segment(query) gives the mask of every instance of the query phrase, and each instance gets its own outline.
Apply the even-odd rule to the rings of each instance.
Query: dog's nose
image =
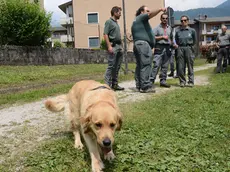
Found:
[[[106,146],[110,146],[111,144],[111,140],[107,138],[103,140],[103,145]]]

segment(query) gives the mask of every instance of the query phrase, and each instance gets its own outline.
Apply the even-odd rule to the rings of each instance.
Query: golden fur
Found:
[[[122,116],[120,112],[119,108],[117,104],[117,98],[115,92],[111,90],[108,86],[92,80],[85,80],[76,83],[70,90],[68,94],[59,96],[53,99],[50,99],[45,102],[45,107],[49,110],[55,112],[61,111],[65,109],[68,117],[71,123],[71,128],[73,132],[75,139],[75,148],[83,149],[83,145],[80,138],[80,133],[81,133],[85,141],[91,156],[92,170],[94,172],[101,172],[104,167],[103,163],[100,156],[100,153],[104,154],[104,159],[111,160],[115,158],[112,149],[112,145],[114,141],[114,134],[115,130],[119,130],[121,126],[122,122]]]

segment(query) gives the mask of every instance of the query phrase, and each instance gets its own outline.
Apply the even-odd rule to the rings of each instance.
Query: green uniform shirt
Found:
[[[184,28],[182,27],[180,27],[176,30],[175,35],[175,40],[177,45],[180,46],[188,46],[188,45],[192,46],[196,44],[196,31],[192,28],[188,27]]]
[[[105,22],[104,33],[106,35],[108,35],[110,42],[119,41],[121,41],[120,27],[119,26],[117,22],[118,21],[116,21],[111,17],[110,19]]]
[[[230,45],[230,35],[226,33],[222,33],[218,35],[217,38],[217,42],[219,42],[219,46],[225,46]]]
[[[153,30],[155,36],[167,36],[170,38],[167,40],[164,39],[156,40],[156,44],[171,44],[172,40],[173,42],[173,36],[172,29],[168,24],[165,30],[162,26],[162,24],[161,24],[159,25],[155,28]]]
[[[131,29],[132,34],[134,42],[139,40],[146,41],[148,42],[151,48],[153,48],[155,44],[155,37],[151,27],[149,23],[149,17],[147,13],[145,14],[141,14],[137,16],[133,22]]]

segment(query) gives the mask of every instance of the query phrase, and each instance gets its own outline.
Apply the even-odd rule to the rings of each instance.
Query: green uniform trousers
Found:
[[[136,88],[145,90],[152,87],[152,82],[150,81],[150,77],[152,69],[152,65],[153,57],[151,48],[148,42],[139,40],[141,41],[136,41],[134,44],[134,52],[136,60],[136,67],[135,74]]]
[[[186,84],[186,79],[185,72],[186,66],[187,64],[188,72],[188,83],[190,84],[194,84],[194,71],[193,67],[194,63],[194,54],[193,50],[191,46],[179,46],[177,50],[178,68],[178,75],[180,83],[181,84]]]
[[[105,73],[104,80],[105,78],[105,83],[111,87],[111,86],[119,84],[118,83],[118,76],[122,61],[123,57],[123,52],[122,45],[120,45],[116,44],[113,48],[113,54],[108,53],[108,65],[107,69]]]

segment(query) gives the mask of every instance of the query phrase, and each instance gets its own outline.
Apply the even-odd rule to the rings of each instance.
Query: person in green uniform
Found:
[[[168,15],[167,13],[163,13],[160,18],[161,22],[153,31],[155,36],[156,42],[154,54],[153,64],[154,63],[151,76],[150,79],[154,85],[155,81],[155,80],[158,73],[159,69],[161,70],[160,85],[162,87],[170,88],[169,87],[171,86],[166,82],[167,76],[168,66],[170,61],[169,61],[171,57],[171,47],[173,43],[173,35],[171,26],[168,25]]]
[[[134,53],[136,60],[136,68],[135,73],[136,89],[138,90],[142,93],[150,93],[150,92],[154,93],[155,91],[150,80],[150,77],[152,69],[152,63],[153,59],[152,50],[154,48],[155,44],[155,37],[151,27],[148,20],[152,18],[162,11],[163,12],[167,11],[165,10],[167,9],[163,8],[156,10],[150,11],[148,7],[143,5],[137,10],[135,19],[133,22],[131,29],[132,34],[134,43],[134,48],[133,46]]]
[[[196,31],[188,26],[189,20],[188,16],[184,16],[184,15],[180,17],[181,21],[181,26],[176,30],[175,35],[175,39],[176,43],[178,46],[177,52],[178,64],[178,75],[181,87],[184,87],[186,84],[185,69],[187,64],[188,72],[188,85],[189,87],[193,87],[194,85],[194,71],[193,67],[194,63],[194,49],[193,47],[196,43]]]
[[[108,65],[107,69],[105,73],[105,83],[110,86],[113,90],[124,90],[124,88],[120,87],[118,84],[118,76],[122,61],[123,55],[122,41],[121,40],[120,28],[117,22],[118,19],[119,21],[121,14],[121,8],[117,6],[114,6],[111,10],[111,17],[105,22],[104,31],[104,39],[106,43],[108,51]]]
[[[226,33],[227,28],[226,26],[222,26],[222,33],[217,36],[217,45],[219,49],[218,52],[217,61],[217,65],[216,72],[219,73],[222,71],[223,74],[224,72],[225,74],[227,67],[227,61],[229,57],[229,51],[230,39],[230,35]],[[223,66],[222,63],[222,58],[223,60]],[[222,66],[222,70],[221,69],[221,64]]]

